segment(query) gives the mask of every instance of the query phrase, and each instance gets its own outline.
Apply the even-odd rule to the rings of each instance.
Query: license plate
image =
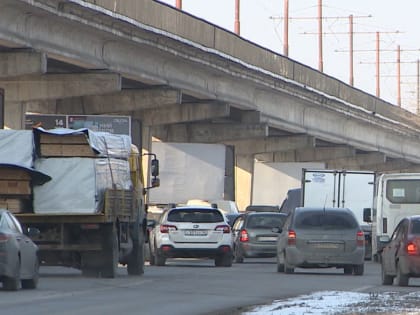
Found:
[[[339,248],[339,244],[329,243],[317,243],[313,244],[313,247],[321,249],[337,249]]]
[[[207,231],[203,230],[185,230],[184,233],[184,235],[189,236],[207,236]]]
[[[277,237],[273,236],[269,237],[259,237],[259,239],[258,237],[259,241],[263,241],[272,242],[277,241]]]

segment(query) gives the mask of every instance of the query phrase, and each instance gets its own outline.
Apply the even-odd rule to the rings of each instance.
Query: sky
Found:
[[[271,305],[259,306],[253,308],[241,314],[244,315],[322,315],[345,314],[376,314],[399,315],[403,314],[408,315],[419,315],[418,300],[420,296],[419,292],[407,293],[403,294],[394,292],[382,293],[368,293],[337,291],[321,291],[312,294],[300,296],[284,300],[274,301]]]
[[[417,97],[418,77],[417,62],[420,57],[420,21],[418,17],[420,6],[420,0],[322,0],[323,30],[323,72],[349,84],[350,70],[350,53],[349,16],[353,14],[353,43],[354,57],[353,62],[354,86],[376,96],[376,33],[379,32],[379,44],[380,58],[379,67],[380,97],[397,106],[398,85],[397,74],[397,49],[400,45],[401,106],[412,112],[417,112]],[[240,0],[240,36],[279,54],[283,54],[284,34],[284,0]],[[307,65],[315,69],[319,68],[318,4],[319,0],[289,0],[289,58]],[[182,0],[182,9],[187,12],[233,32],[234,30],[235,0]],[[177,0],[159,0],[175,7]]]

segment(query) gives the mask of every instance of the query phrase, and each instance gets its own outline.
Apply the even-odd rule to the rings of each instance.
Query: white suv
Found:
[[[164,266],[167,258],[210,258],[215,259],[215,265],[228,267],[232,266],[232,254],[233,242],[231,229],[224,214],[219,209],[206,206],[187,206],[173,208],[168,210],[163,213],[159,221],[152,231],[149,242],[150,250],[150,265]]]

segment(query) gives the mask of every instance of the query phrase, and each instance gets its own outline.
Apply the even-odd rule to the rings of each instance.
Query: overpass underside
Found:
[[[328,168],[398,172],[417,171],[420,160],[419,130],[420,121],[417,116],[308,67],[255,45],[227,31],[172,8],[153,1],[59,0],[1,0],[0,5],[0,86],[4,92],[2,120],[6,128],[23,129],[25,113],[104,115],[131,115],[133,141],[146,150],[150,149],[152,137],[167,142],[223,143],[234,148],[236,165],[235,180],[235,199],[244,207],[250,202],[253,162],[321,162]]]

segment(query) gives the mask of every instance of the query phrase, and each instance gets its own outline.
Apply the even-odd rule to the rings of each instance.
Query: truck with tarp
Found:
[[[130,136],[112,134],[105,132],[94,132],[85,128],[76,130],[63,128],[46,130],[42,128],[34,128],[29,135],[27,130],[1,130],[0,139],[0,182],[7,182],[7,190],[0,184],[0,198],[20,201],[12,211],[24,227],[36,228],[40,232],[32,239],[39,247],[39,257],[41,265],[64,266],[80,269],[83,275],[112,278],[116,276],[118,264],[126,265],[128,275],[141,275],[144,271],[144,246],[147,226],[145,200],[145,195],[148,189],[159,185],[158,172],[158,162],[154,154],[150,163],[151,175],[150,185],[144,185],[145,180],[142,168],[142,156],[136,146],[132,145]],[[14,141],[13,147],[6,144]],[[17,143],[21,139],[21,146]]]

